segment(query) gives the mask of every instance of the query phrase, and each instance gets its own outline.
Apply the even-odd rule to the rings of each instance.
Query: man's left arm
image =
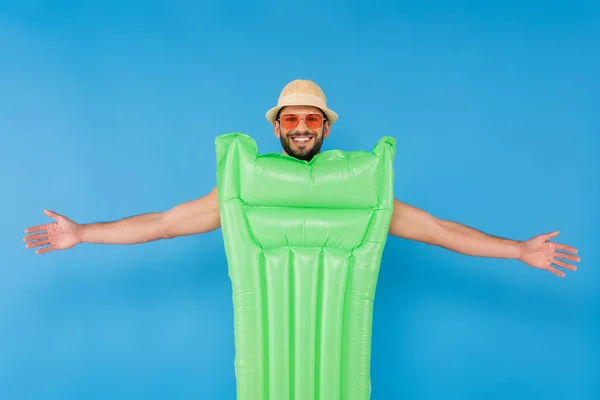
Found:
[[[453,221],[439,219],[427,212],[410,205],[395,200],[394,209],[390,226],[389,233],[394,236],[417,241],[447,249],[458,253],[472,256],[511,259],[517,259],[533,267],[547,270],[562,278],[566,275],[555,267],[556,266],[575,271],[576,267],[561,260],[580,261],[580,257],[574,255],[578,250],[570,246],[548,241],[558,235],[558,231],[536,236],[526,241],[511,240],[487,234],[478,230]]]

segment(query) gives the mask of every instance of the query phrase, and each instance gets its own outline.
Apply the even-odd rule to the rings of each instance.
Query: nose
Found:
[[[303,131],[308,130],[307,125],[306,127],[305,119],[303,116],[299,121],[297,127],[295,128]]]

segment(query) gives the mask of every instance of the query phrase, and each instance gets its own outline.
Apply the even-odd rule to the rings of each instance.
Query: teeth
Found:
[[[305,137],[302,137],[298,138],[293,138],[294,141],[299,142],[305,142],[309,140],[311,138]]]

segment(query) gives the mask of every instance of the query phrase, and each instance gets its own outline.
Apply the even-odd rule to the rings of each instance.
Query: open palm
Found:
[[[565,273],[552,265],[555,265],[573,271],[577,270],[577,267],[561,260],[562,259],[576,262],[580,262],[580,257],[574,255],[579,251],[575,248],[565,244],[560,244],[549,241],[560,233],[556,231],[546,234],[538,235],[524,242],[523,250],[520,260],[533,267],[546,270],[560,277],[565,277]]]
[[[78,224],[67,218],[52,211],[44,210],[44,213],[55,220],[57,222],[29,227],[24,232],[29,235],[22,238],[26,243],[26,248],[42,247],[36,250],[36,254],[41,254],[56,250],[62,250],[71,248],[80,242],[78,235]]]

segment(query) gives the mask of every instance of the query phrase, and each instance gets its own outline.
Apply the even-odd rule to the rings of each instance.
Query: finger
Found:
[[[565,273],[559,270],[554,267],[550,266],[549,265],[546,269],[552,273],[562,278],[566,277],[565,276]]]
[[[57,222],[61,222],[61,219],[64,218],[63,216],[55,212],[48,210],[44,210],[45,214],[49,217],[53,219]]]
[[[47,227],[46,229],[47,225],[45,224],[43,225],[38,225],[30,227],[25,230],[25,233],[29,234],[30,233],[38,232],[42,231],[46,231]]]
[[[36,240],[40,240],[48,238],[48,233],[38,233],[32,235],[26,236],[22,239],[26,242],[28,242]]]
[[[544,239],[548,241],[549,240],[559,235],[560,232],[558,231],[553,231],[555,232],[551,232],[544,235]]]
[[[570,270],[575,271],[577,270],[577,267],[566,263],[558,260],[554,260],[556,261],[553,261],[553,264]]]
[[[555,247],[558,250],[566,251],[571,253],[575,254],[579,251],[575,248],[564,244],[556,244]]]
[[[573,261],[579,262],[581,257],[561,252],[555,252],[554,257],[557,258]]]
[[[48,240],[38,240],[40,241],[31,242],[26,244],[26,247],[29,248],[37,247],[46,245],[50,243],[50,241]]]
[[[36,249],[36,254],[44,254],[54,250],[56,250],[51,245],[37,250]]]

